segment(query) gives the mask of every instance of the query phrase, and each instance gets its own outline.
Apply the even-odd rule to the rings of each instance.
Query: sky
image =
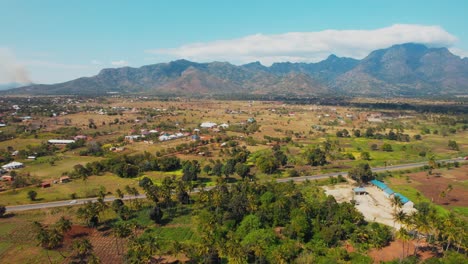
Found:
[[[313,1],[309,0],[267,1],[176,0],[132,1],[102,0],[98,1],[0,0],[0,84],[12,82],[57,83],[85,76],[97,75],[101,69],[129,66],[134,67],[180,59],[187,59],[198,62],[227,61],[237,65],[255,61],[268,65],[274,62],[317,62],[332,54],[342,57],[364,58],[370,51],[408,42],[418,42],[433,47],[447,47],[455,54],[462,57],[468,56],[468,15],[468,1],[394,0]]]

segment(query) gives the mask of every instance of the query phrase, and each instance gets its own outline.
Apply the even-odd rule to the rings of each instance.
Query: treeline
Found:
[[[362,132],[358,129],[352,131],[353,136],[358,137],[363,137],[377,139],[382,140],[380,139],[385,139],[404,142],[409,142],[410,140],[410,136],[399,131],[395,132],[392,130],[385,134],[379,133],[377,129],[372,127],[370,127],[365,130],[367,131]],[[351,134],[347,129],[343,129],[336,132],[336,136],[339,137],[349,137],[352,135]],[[421,139],[420,134],[419,137],[415,137],[415,139]]]
[[[93,175],[100,175],[105,172],[110,172],[115,174],[120,177],[129,178],[137,177],[140,173],[148,171],[173,171],[181,168],[181,162],[179,158],[175,156],[158,157],[146,152],[147,153],[129,156],[127,155],[118,156],[100,161],[96,161],[88,163],[84,166],[80,164],[75,165],[73,171],[67,174],[74,178],[84,178]]]

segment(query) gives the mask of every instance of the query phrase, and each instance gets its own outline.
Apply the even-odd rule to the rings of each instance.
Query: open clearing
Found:
[[[364,195],[354,195],[353,190],[354,186],[350,184],[341,184],[333,186],[323,186],[326,194],[334,196],[337,202],[349,202],[354,199],[356,202],[356,207],[364,216],[366,220],[381,223],[398,229],[402,226],[395,222],[392,215],[394,211],[391,204],[391,200],[385,196],[383,192],[374,186],[367,186],[365,187],[368,194]],[[401,208],[405,213],[409,213],[416,209],[408,208]]]
[[[445,169],[438,169],[434,170],[431,176],[425,171],[406,174],[400,177],[396,177],[388,178],[389,184],[392,189],[403,194],[415,202],[428,201],[433,202],[439,206],[456,212],[468,218],[468,213],[466,209],[468,205],[468,165],[463,165],[458,168],[453,168],[449,170]],[[452,188],[450,191],[449,184]]]

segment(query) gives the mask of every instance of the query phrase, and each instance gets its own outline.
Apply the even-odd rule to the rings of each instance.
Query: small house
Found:
[[[10,175],[2,175],[0,178],[3,180],[1,181],[5,181],[12,182],[13,181],[13,177]]]
[[[366,188],[360,187],[356,187],[358,188],[354,188],[353,191],[355,195],[363,195],[367,194],[366,190],[364,189]]]
[[[248,123],[252,123],[256,122],[255,118],[251,117],[252,118],[248,118],[247,121]]]
[[[24,164],[20,162],[12,161],[14,162],[11,162],[7,164],[2,166],[3,169],[6,170],[11,170],[20,168],[24,167]]]
[[[42,188],[47,188],[51,187],[51,184],[48,182],[45,182],[41,183],[41,185]]]
[[[70,182],[70,177],[66,176],[63,176],[59,178],[59,182],[61,183],[65,183]]]
[[[74,140],[86,140],[87,138],[87,136],[85,135],[78,135],[74,137]]]
[[[201,123],[200,127],[203,128],[212,128],[217,126],[217,124],[212,122],[205,122]]]

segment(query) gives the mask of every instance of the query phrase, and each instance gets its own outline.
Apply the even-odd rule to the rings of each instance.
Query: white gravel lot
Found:
[[[382,191],[373,186],[366,186],[367,195],[354,195],[353,190],[354,186],[350,184],[339,184],[341,185],[329,186],[322,186],[327,194],[334,196],[337,202],[348,202],[353,199],[356,200],[356,207],[364,216],[366,220],[381,223],[399,229],[400,227],[399,223],[394,223],[392,214],[394,209],[392,207],[390,199],[386,197]],[[416,209],[408,208],[403,208],[401,209],[407,213],[409,213]]]

